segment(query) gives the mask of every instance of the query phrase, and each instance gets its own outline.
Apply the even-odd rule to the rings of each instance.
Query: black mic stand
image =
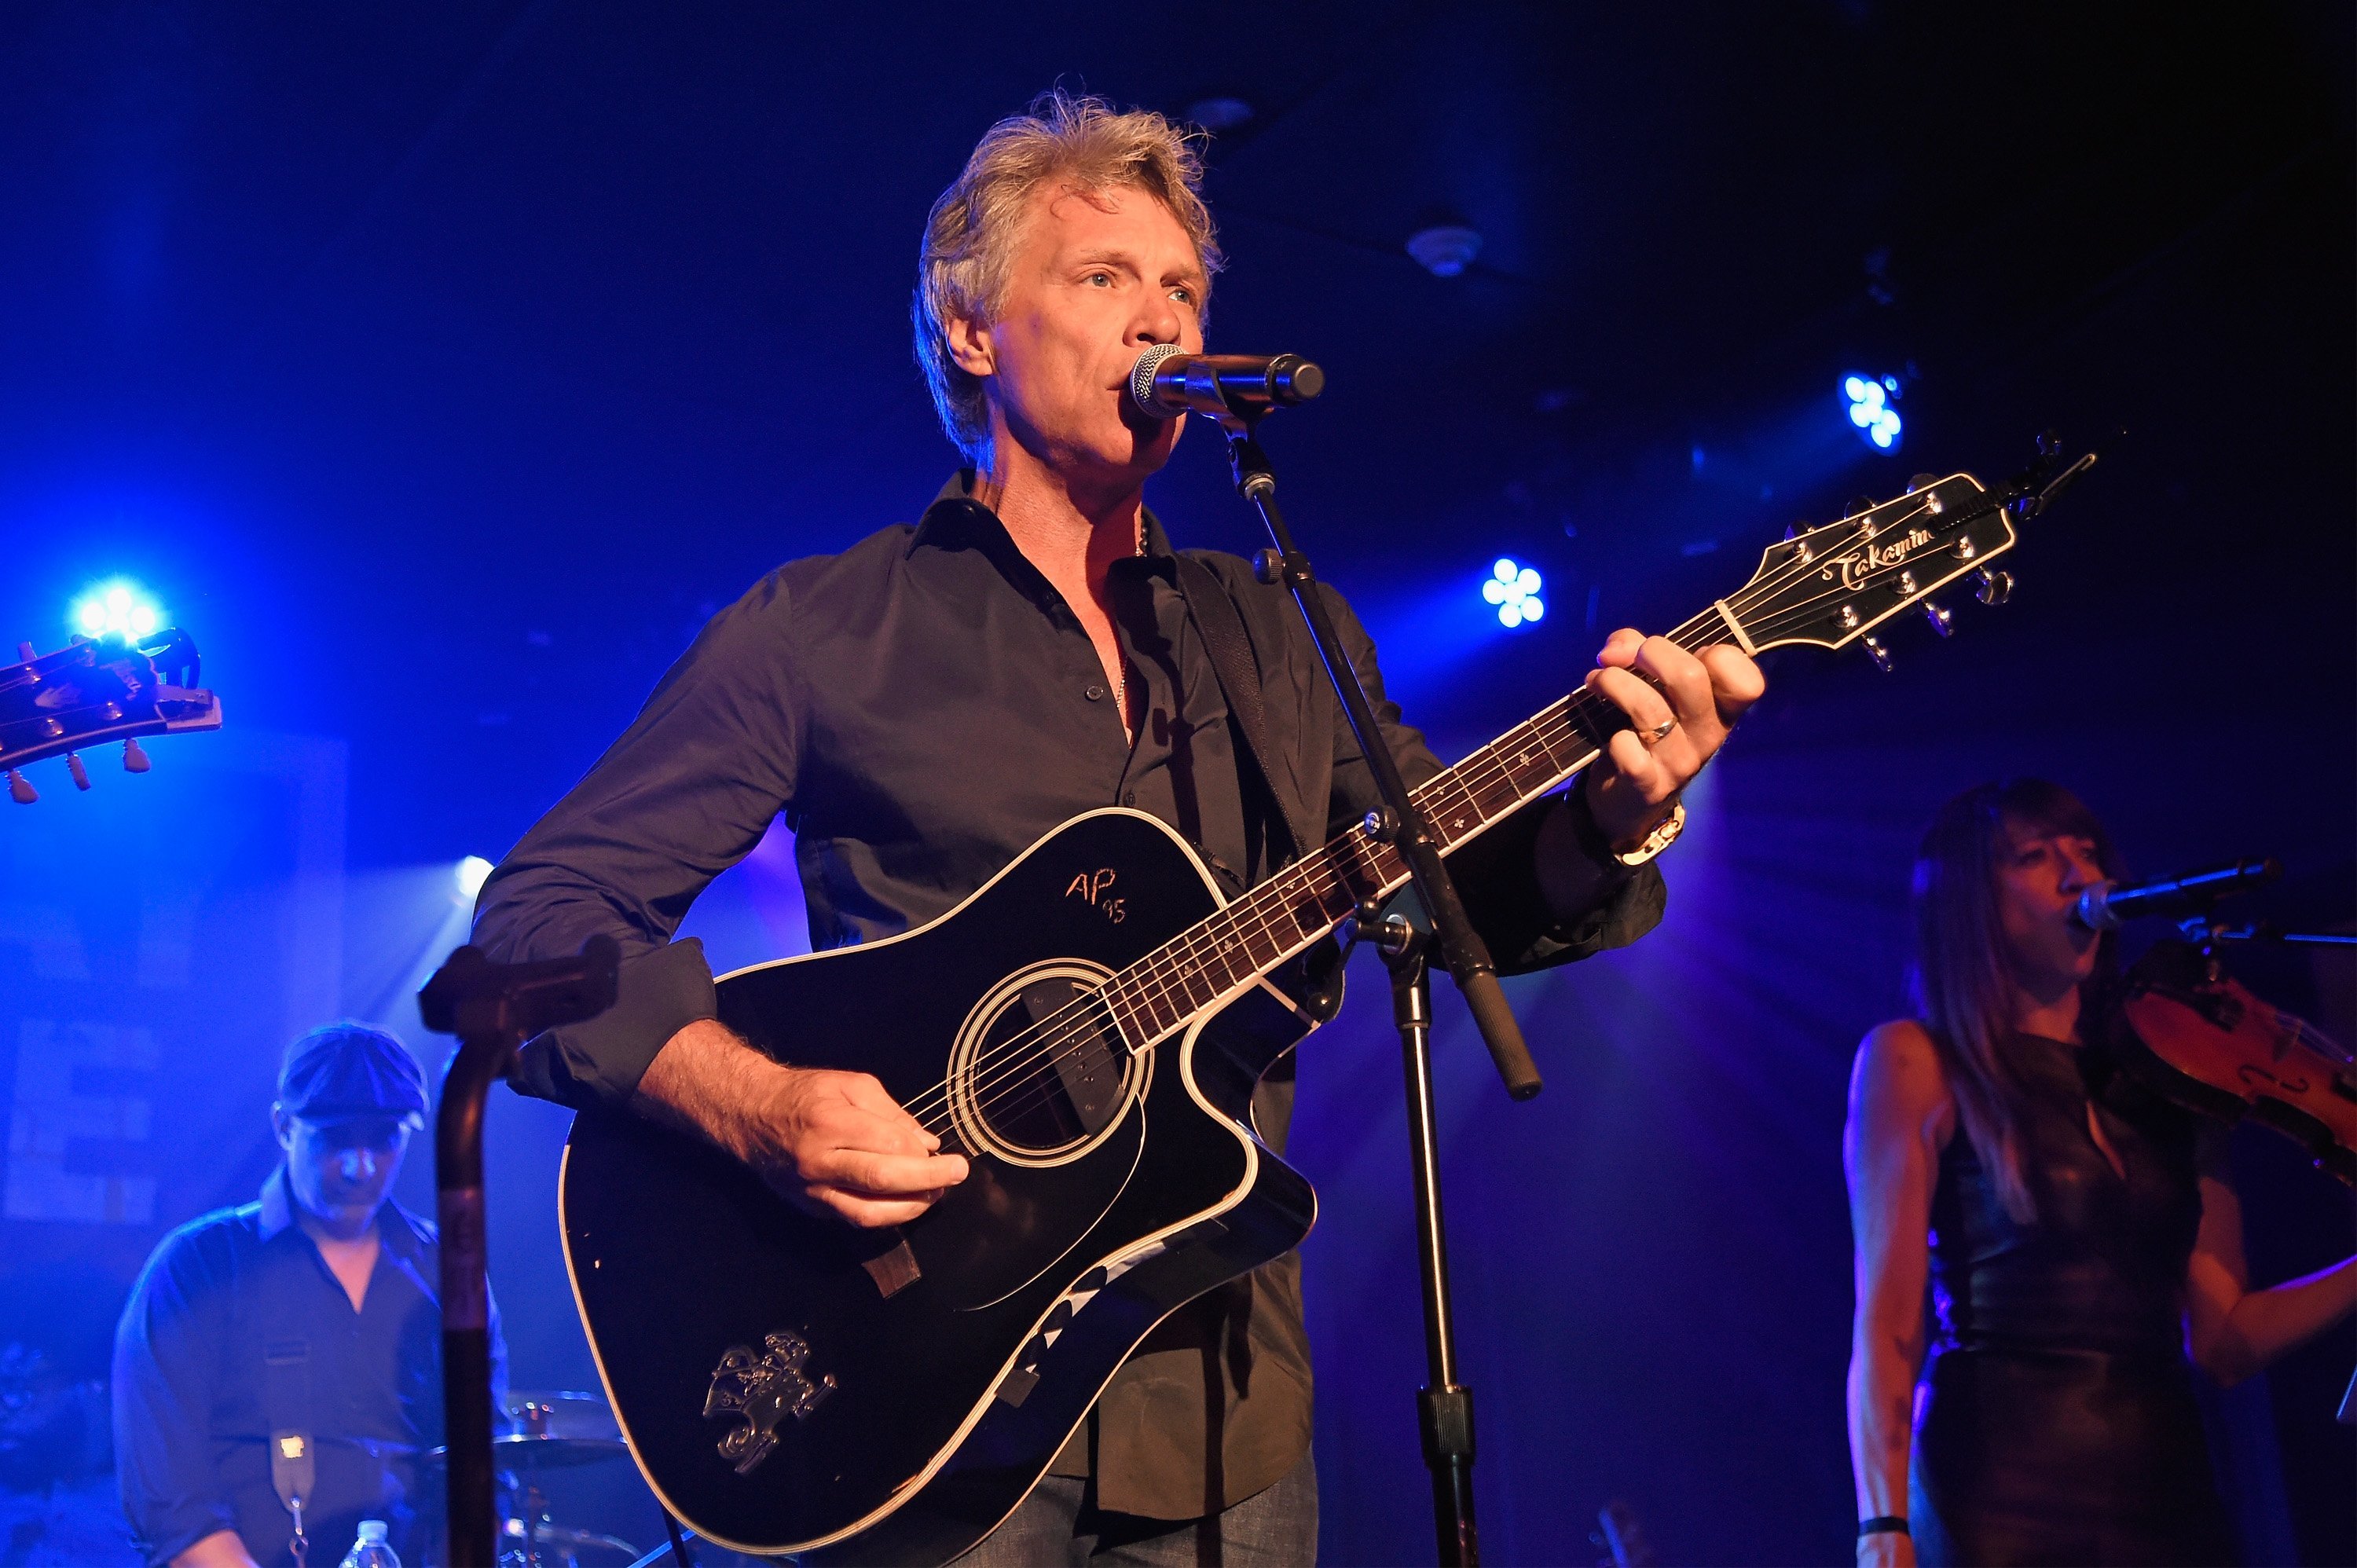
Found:
[[[1437,1154],[1437,1131],[1429,1047],[1431,1012],[1427,934],[1394,913],[1372,929],[1391,978],[1395,1024],[1401,1037],[1429,1381],[1417,1396],[1424,1459],[1431,1474],[1438,1560],[1447,1568],[1469,1568],[1480,1561],[1471,1478],[1474,1442],[1470,1390],[1458,1383]]]
[[[1497,980],[1491,957],[1466,915],[1427,822],[1415,803],[1320,596],[1312,591],[1317,581],[1311,564],[1293,540],[1275,499],[1276,480],[1265,453],[1253,437],[1253,415],[1231,413],[1217,416],[1229,434],[1229,454],[1238,489],[1259,511],[1276,548],[1263,553],[1256,568],[1264,583],[1282,583],[1292,592],[1375,780],[1383,809],[1369,816],[1370,835],[1398,847],[1432,925],[1439,955],[1469,1007],[1512,1099],[1526,1101],[1541,1091],[1542,1081]]]
[[[1297,548],[1276,501],[1274,470],[1252,435],[1257,413],[1214,413],[1229,435],[1229,454],[1238,489],[1260,512],[1275,548],[1261,555],[1256,570],[1265,583],[1283,583],[1293,594],[1375,780],[1383,808],[1367,818],[1371,837],[1398,846],[1434,929],[1429,938],[1397,915],[1376,924],[1372,904],[1362,906],[1353,923],[1358,936],[1375,936],[1392,973],[1396,1023],[1402,1036],[1429,1380],[1418,1396],[1421,1444],[1432,1479],[1438,1560],[1447,1568],[1469,1568],[1480,1561],[1470,1476],[1475,1448],[1470,1391],[1457,1382],[1429,1053],[1430,1000],[1428,949],[1435,947],[1466,1002],[1512,1099],[1526,1101],[1543,1087],[1484,943],[1467,918],[1428,823],[1416,806],[1318,593],[1311,563]]]
[[[447,1526],[446,1550],[450,1568],[492,1568],[498,1558],[481,1122],[489,1093],[522,1042],[550,1028],[594,1017],[614,1004],[619,950],[611,937],[591,937],[576,958],[499,966],[472,945],[457,949],[419,994],[421,1016],[428,1030],[458,1036],[461,1044],[445,1079],[436,1112],[436,1165],[439,1240]]]

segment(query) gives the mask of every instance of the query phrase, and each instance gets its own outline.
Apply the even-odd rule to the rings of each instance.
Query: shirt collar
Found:
[[[282,1163],[265,1182],[261,1193],[259,1219],[261,1239],[266,1241],[274,1239],[291,1226],[293,1221],[291,1195],[288,1190],[286,1168]]]
[[[960,468],[951,476],[924,511],[910,538],[906,553],[912,554],[920,544],[952,550],[971,544],[1019,556],[996,513],[973,495],[978,475],[973,468]],[[1145,557],[1168,574],[1173,552],[1166,532],[1149,507],[1142,509]]]
[[[294,1226],[293,1204],[285,1165],[282,1162],[266,1180],[260,1195],[258,1221],[260,1240],[269,1242]],[[427,1239],[422,1221],[389,1197],[379,1212],[378,1230],[399,1253],[414,1256]]]

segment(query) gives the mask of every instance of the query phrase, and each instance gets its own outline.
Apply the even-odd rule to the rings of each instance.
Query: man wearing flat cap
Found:
[[[418,1455],[442,1441],[438,1250],[435,1227],[388,1198],[412,1133],[423,1124],[428,1100],[424,1072],[401,1041],[382,1031],[346,1022],[313,1030],[288,1047],[271,1117],[285,1158],[254,1203],[202,1216],[167,1236],[141,1273],[117,1329],[112,1388],[118,1477],[125,1513],[149,1564],[202,1568],[329,1568],[349,1551],[363,1518],[387,1520],[397,1552],[416,1551]],[[504,1354],[493,1314],[494,1380],[504,1383]]]

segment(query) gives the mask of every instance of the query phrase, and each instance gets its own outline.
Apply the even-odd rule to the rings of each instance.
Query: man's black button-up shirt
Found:
[[[505,859],[481,893],[475,940],[502,961],[572,954],[593,933],[615,937],[625,953],[619,1004],[599,1018],[533,1041],[518,1060],[517,1087],[569,1103],[627,1100],[651,1058],[681,1026],[715,1015],[712,979],[697,941],[670,941],[691,903],[716,875],[748,854],[780,811],[793,831],[815,950],[899,933],[944,914],[1064,820],[1108,805],[1130,805],[1171,823],[1238,886],[1267,876],[1283,841],[1260,790],[1239,781],[1239,744],[1218,680],[1178,587],[1169,542],[1148,514],[1142,555],[1115,564],[1108,594],[1141,720],[1131,741],[1092,644],[1074,613],[958,476],[912,527],[888,528],[843,552],[783,565],[708,624],[619,740]],[[1233,1502],[1278,1478],[1308,1444],[1309,1401],[1295,1260],[1288,1257],[1165,1323],[1099,1401],[1096,1469],[1101,1507],[1164,1519],[1202,1512],[1208,1475]],[[1193,553],[1222,580],[1241,613],[1261,677],[1278,785],[1334,834],[1379,803],[1371,775],[1291,598],[1229,554]],[[1467,907],[1505,972],[1534,969],[1634,940],[1660,918],[1663,884],[1650,865],[1588,911],[1550,908],[1534,862],[1549,798],[1496,825],[1450,860]],[[1385,697],[1372,643],[1344,602],[1329,593],[1341,635],[1411,786],[1440,771],[1440,762]],[[1256,1115],[1262,1136],[1281,1151],[1292,1093],[1288,1083],[1265,1085]],[[1227,1391],[1222,1420],[1206,1409],[1206,1367],[1214,1356]],[[1233,1331],[1248,1344],[1219,1352],[1218,1336]]]

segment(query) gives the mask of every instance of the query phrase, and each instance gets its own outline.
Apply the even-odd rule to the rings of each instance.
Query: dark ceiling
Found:
[[[0,521],[12,543],[0,618],[46,648],[75,588],[112,571],[146,580],[205,644],[235,723],[348,736],[355,746],[354,855],[381,864],[500,848],[597,753],[705,614],[773,564],[913,516],[951,465],[909,359],[905,305],[919,220],[982,128],[1052,81],[1171,111],[1222,94],[1255,111],[1211,145],[1211,193],[1233,263],[1216,296],[1217,344],[1311,353],[1330,370],[1329,397],[1272,435],[1304,534],[1392,648],[1403,686],[1466,668],[1425,598],[1508,548],[1544,562],[1559,584],[1555,621],[1522,643],[1557,666],[1593,647],[1583,609],[1663,619],[1689,579],[1706,599],[1781,525],[1928,467],[2007,467],[2058,400],[2005,379],[2148,269],[2299,192],[2346,204],[2350,37],[2346,6],[1887,5],[1872,0],[1638,6],[1212,4],[1185,9],[425,2],[403,6],[49,4],[0,14]],[[1181,541],[1252,546],[1210,441],[1184,447],[1157,499]],[[1834,381],[1853,365],[1906,375],[1910,450],[1878,458],[1839,427]],[[1487,243],[1465,276],[1428,276],[1402,242],[1436,220],[1469,223]],[[2346,222],[2292,236],[2304,290],[2345,275]]]

